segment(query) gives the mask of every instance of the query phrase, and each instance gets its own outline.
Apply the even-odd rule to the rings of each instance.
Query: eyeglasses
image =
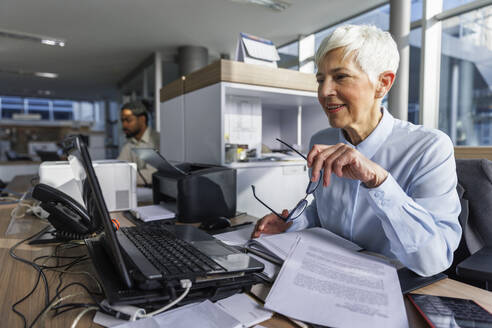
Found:
[[[298,202],[296,206],[291,210],[286,218],[282,216],[267,205],[261,200],[257,196],[255,192],[255,186],[251,185],[252,190],[254,198],[273,213],[286,222],[288,222],[297,218],[301,215],[307,206],[308,205],[307,196],[311,194],[316,190],[320,183],[321,179],[319,177],[318,180],[314,182],[310,180],[310,181],[306,189],[306,196]],[[305,156],[295,149],[292,146],[277,138],[275,139],[280,142],[298,154],[307,161],[307,159]]]
[[[128,115],[130,116],[121,117],[121,122],[123,123],[127,122],[125,123],[130,123],[136,119],[137,117],[134,115]]]

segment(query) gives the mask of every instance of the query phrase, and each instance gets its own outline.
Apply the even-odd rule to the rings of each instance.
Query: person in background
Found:
[[[314,192],[314,200],[297,218],[285,221],[274,214],[267,215],[258,222],[252,237],[257,237],[264,233],[272,234],[320,226],[356,243],[370,251],[377,252],[399,261],[419,275],[428,276],[444,271],[452,264],[453,254],[459,243],[462,231],[458,219],[461,208],[456,188],[457,182],[453,144],[449,137],[441,131],[394,118],[381,104],[394,82],[399,60],[397,47],[390,34],[372,26],[347,25],[339,27],[323,41],[316,53],[318,92],[318,100],[328,118],[331,128],[320,131],[312,136],[307,160],[312,182],[320,181]],[[282,216],[287,217],[288,211],[284,209]]]
[[[149,186],[152,181],[152,175],[156,170],[155,168],[147,164],[139,158],[131,149],[134,148],[153,148],[159,150],[160,135],[149,126],[148,125],[148,112],[146,107],[141,101],[133,101],[124,104],[121,108],[120,114],[123,130],[127,138],[127,141],[122,148],[120,153],[117,159],[136,163],[138,172],[137,179],[137,184],[140,185]]]

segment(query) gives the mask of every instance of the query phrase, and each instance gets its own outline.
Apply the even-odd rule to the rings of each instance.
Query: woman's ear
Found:
[[[376,98],[382,98],[388,93],[392,86],[394,82],[395,77],[395,73],[391,71],[385,71],[379,75],[379,78],[376,90]]]

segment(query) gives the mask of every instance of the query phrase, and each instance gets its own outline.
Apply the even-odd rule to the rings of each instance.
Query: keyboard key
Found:
[[[166,229],[157,229],[154,227],[137,226],[135,227],[126,227],[121,229],[124,234],[130,239],[142,253],[155,267],[159,269],[165,278],[175,278],[173,277],[182,278],[186,274],[194,276],[204,275],[208,272],[213,271],[220,271],[224,269],[214,261],[190,244],[183,240],[177,238]]]

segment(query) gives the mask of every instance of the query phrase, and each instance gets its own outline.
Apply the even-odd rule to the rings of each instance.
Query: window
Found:
[[[41,121],[56,121],[61,120],[65,121],[72,120],[94,122],[98,120],[98,116],[95,114],[97,109],[94,102],[81,102],[69,100],[50,99],[42,98],[28,98],[5,96],[0,96],[0,119],[15,119],[15,114],[33,114],[38,116]]]
[[[317,50],[323,39],[333,31],[337,27],[343,24],[371,24],[379,27],[384,30],[389,30],[389,4],[387,4],[350,19],[329,27],[316,33],[315,34],[315,49]],[[279,67],[297,70],[299,69],[299,43],[296,39],[296,41],[280,47],[277,49],[281,58],[278,64]]]
[[[453,9],[462,5],[473,2],[475,0],[443,0],[443,11],[450,10],[448,9]],[[423,0],[419,0],[420,2]]]
[[[422,18],[423,12],[423,6],[422,8],[423,2],[423,0],[412,0],[411,3],[411,22],[412,22],[423,19]]]
[[[14,114],[19,114],[24,113],[24,101],[22,98],[16,97],[0,97],[0,110],[1,118],[6,119],[10,119],[12,118]]]
[[[73,118],[73,102],[71,101],[60,100],[56,100],[54,101],[53,102],[53,118],[56,120],[72,120]]]
[[[389,4],[387,4],[362,14],[358,16],[339,23],[321,31],[315,33],[315,48],[317,49],[325,37],[329,35],[336,28],[341,25],[350,24],[360,25],[361,24],[369,24],[374,25],[384,30],[389,30],[389,13],[390,9]]]
[[[49,100],[45,99],[31,98],[27,98],[25,99],[27,112],[29,114],[38,114],[41,120],[49,120],[50,118],[50,108],[51,104]]]
[[[492,5],[463,14],[442,21],[440,102],[439,109],[439,129],[447,133],[456,145],[491,145],[492,102],[492,46]]]
[[[410,52],[409,75],[409,84],[408,107],[408,121],[418,125],[419,121],[419,101],[420,79],[421,39],[422,28],[417,28],[410,31]]]

